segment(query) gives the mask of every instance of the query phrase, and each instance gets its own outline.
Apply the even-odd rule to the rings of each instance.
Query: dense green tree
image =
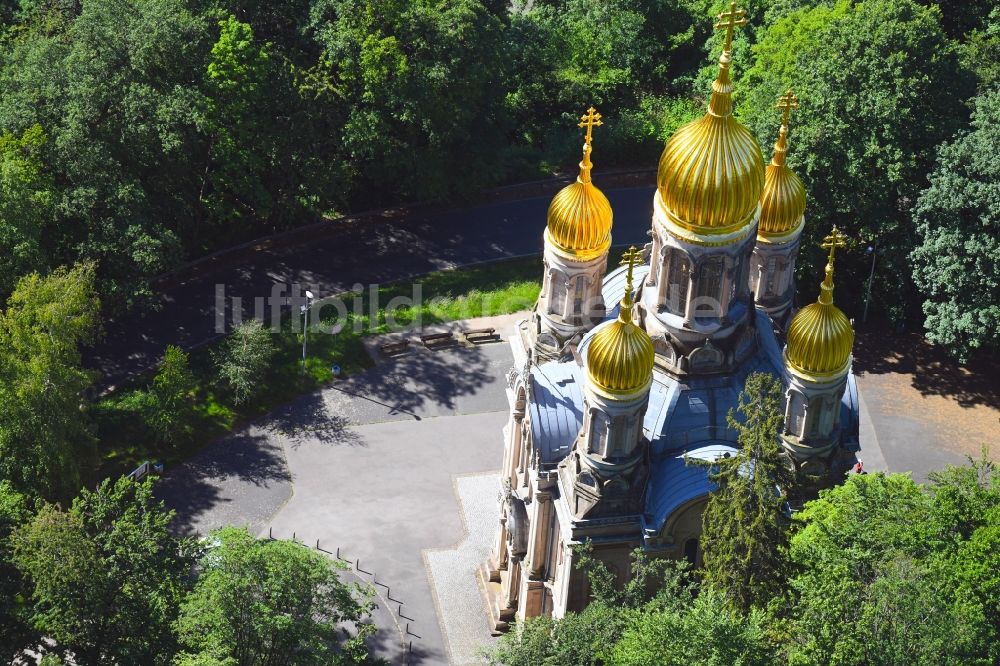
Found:
[[[516,157],[518,147],[541,151],[557,165],[572,166],[579,157],[578,116],[589,106],[594,104],[607,120],[598,144],[601,163],[655,161],[664,136],[677,127],[667,119],[663,129],[662,107],[674,105],[672,95],[682,91],[672,82],[689,64],[700,63],[700,50],[692,45],[691,37],[696,26],[710,23],[709,14],[672,0],[615,0],[597,3],[586,0],[567,0],[559,2],[529,4],[512,14],[509,28],[504,32],[504,121],[510,124],[514,147],[506,153]]]
[[[963,61],[968,69],[974,72],[979,82],[979,88],[981,92],[986,92],[1000,85],[1000,6],[995,6],[982,27],[971,32],[963,45],[962,50]]]
[[[58,221],[45,245],[55,263],[89,259],[99,263],[102,292],[115,303],[126,303],[147,293],[145,279],[173,264],[181,252],[179,232],[193,211],[183,192],[194,192],[199,169],[192,168],[191,158],[204,153],[198,127],[202,122],[204,104],[195,84],[208,47],[206,22],[192,14],[181,0],[152,0],[136,3],[120,0],[103,2],[35,4],[25,20],[25,29],[12,33],[0,54],[0,82],[6,93],[0,101],[0,126],[17,134],[39,124],[51,138],[42,147],[41,161],[56,175]]]
[[[263,666],[269,664],[293,664],[300,666],[327,664],[362,664],[370,661],[363,640],[374,628],[364,622],[370,608],[370,591],[355,584],[346,584],[339,579],[340,563],[294,541],[258,540],[244,529],[226,528],[212,534],[195,589],[184,602],[177,629],[184,650],[174,662],[179,666],[203,666],[209,664],[224,664],[232,666]],[[346,633],[344,622],[355,624],[359,632],[352,636]]]
[[[954,569],[939,558],[941,526],[935,519],[934,498],[905,475],[853,475],[845,484],[824,492],[795,517],[803,526],[791,539],[790,558],[799,572],[790,580],[798,598],[791,610],[793,618],[791,664],[910,664],[985,663],[991,631],[977,598],[963,593]]]
[[[557,620],[548,617],[534,618],[516,624],[489,655],[491,664],[507,666],[585,666],[589,665],[668,666],[694,664],[760,666],[774,663],[775,647],[765,633],[765,615],[757,610],[745,616],[733,608],[724,595],[710,589],[695,594],[684,564],[667,562],[648,562],[638,550],[633,560],[631,586],[618,590],[609,572],[598,560],[586,557],[580,560],[590,579],[593,599],[586,609]],[[656,595],[648,600],[651,589]]]
[[[701,545],[703,549],[704,577],[706,584],[724,592],[737,607],[745,612],[753,606],[763,607],[783,594],[786,566],[785,550],[788,537],[785,494],[792,484],[793,479],[784,460],[778,438],[784,415],[782,383],[769,374],[755,373],[748,376],[738,402],[738,413],[732,410],[728,416],[729,427],[738,432],[739,452],[731,457],[718,459],[710,468],[709,478],[716,484],[704,512]]]
[[[148,302],[150,277],[176,265],[182,258],[299,223],[341,202],[349,187],[336,145],[341,107],[333,95],[317,93],[325,81],[316,71],[320,48],[300,33],[298,48],[287,45],[293,34],[283,11],[297,7],[299,28],[308,23],[308,6],[296,2],[275,10],[234,8],[283,41],[277,47],[256,38],[250,26],[213,2],[191,3],[180,0],[109,1],[80,3],[26,3],[21,25],[0,41],[0,82],[6,93],[0,101],[0,131],[10,132],[4,144],[4,202],[0,208],[0,234],[21,241],[5,261],[47,259],[54,264],[88,260],[97,262],[101,293],[110,307]],[[27,215],[14,217],[33,196],[39,205]],[[45,263],[10,266],[12,271],[39,267]],[[0,288],[15,278],[0,274]]]
[[[768,618],[759,610],[751,610],[747,616],[734,609],[725,595],[708,587],[692,599],[690,595],[664,607],[653,606],[635,616],[609,652],[606,663],[615,666],[685,666],[692,664],[707,666],[770,666],[778,662],[775,647],[768,638]]]
[[[259,320],[251,320],[240,325],[230,333],[215,359],[219,378],[228,388],[236,405],[244,403],[256,394],[262,387],[264,379],[276,350],[271,332]]]
[[[931,4],[936,5],[940,8],[942,16],[942,23],[947,33],[954,39],[960,39],[966,36],[971,32],[988,24],[991,10],[996,10],[996,4],[991,0],[922,0],[922,4]]]
[[[0,246],[5,250],[0,260],[0,296],[9,295],[18,276],[48,267],[42,240],[44,234],[50,232],[54,214],[54,184],[50,175],[45,172],[41,159],[41,150],[48,139],[40,126],[32,125],[19,136],[6,132],[0,135]]]
[[[94,442],[83,394],[91,382],[91,374],[83,369],[79,348],[95,340],[100,328],[99,305],[94,286],[94,266],[85,264],[69,270],[59,269],[45,277],[33,273],[20,280],[0,317],[0,438],[0,477],[9,480],[16,489],[31,496],[39,495],[51,499],[68,499],[75,495],[81,484],[81,471],[94,463]]]
[[[209,136],[209,162],[202,187],[202,200],[213,224],[245,237],[238,229],[282,229],[344,200],[349,190],[334,142],[324,135],[340,126],[329,118],[339,113],[340,100],[315,87],[328,85],[323,69],[295,63],[311,57],[298,52],[312,42],[299,37],[299,50],[258,40],[251,25],[231,15],[219,22],[219,37],[211,49],[205,77],[207,131]],[[286,40],[284,20],[274,15],[261,18],[261,12],[252,12],[266,33],[275,31]]]
[[[24,578],[11,561],[11,536],[14,530],[27,521],[30,515],[27,498],[13,489],[8,481],[0,481],[0,659],[5,663],[15,663],[15,659],[24,649],[37,643],[39,637],[30,625],[30,607]]]
[[[427,199],[467,191],[490,181],[490,156],[501,143],[492,119],[500,92],[492,63],[500,63],[501,21],[477,0],[317,0],[312,7],[312,33],[323,48],[323,59],[331,64],[337,92],[347,102],[341,140],[360,190],[378,195],[369,202],[378,205],[394,194]]]
[[[193,431],[193,423],[197,414],[195,402],[196,381],[189,367],[188,354],[178,347],[170,345],[166,348],[158,370],[149,388],[148,395],[150,405],[147,420],[148,425],[160,443],[172,446],[185,443]]]
[[[623,630],[626,611],[595,602],[579,613],[569,613],[563,618],[557,620],[547,616],[532,618],[516,623],[508,633],[503,636],[488,656],[489,662],[495,666],[599,666],[604,663],[603,654]]]
[[[930,187],[919,196],[914,213],[919,244],[912,254],[915,281],[924,297],[923,308],[928,339],[945,347],[964,361],[977,349],[1000,351],[1000,205],[1000,182],[994,157],[1000,152],[1000,89],[977,97],[971,128],[940,148],[936,167],[930,176]]]
[[[991,627],[991,664],[1000,658],[1000,469],[988,458],[988,451],[984,450],[980,459],[972,459],[964,466],[952,466],[930,475],[932,499],[931,513],[935,532],[936,554],[935,565],[949,574],[952,584],[959,588],[955,595],[970,602],[979,602],[976,611],[981,610]]]
[[[577,549],[576,566],[586,574],[590,588],[590,601],[585,610],[579,613],[569,613],[559,621],[548,617],[534,618],[516,624],[489,655],[491,663],[507,666],[533,666],[540,663],[549,666],[598,666],[605,663],[610,649],[635,615],[649,603],[659,608],[680,608],[691,596],[691,585],[687,577],[685,564],[661,560],[650,560],[640,549],[633,552],[629,579],[622,587],[613,572],[594,555],[592,545],[588,542]],[[653,602],[648,601],[652,593],[656,595]]]
[[[168,664],[176,647],[171,627],[188,586],[193,558],[192,544],[173,535],[168,528],[173,514],[153,497],[153,479],[138,483],[122,476],[116,483],[106,479],[95,491],[83,490],[67,512],[52,504],[45,504],[30,522],[16,530],[13,537],[14,563],[33,583],[34,621],[40,631],[56,643],[58,653],[72,654],[74,663],[91,665],[106,664]]]
[[[803,250],[799,260],[800,284],[813,286],[821,273],[822,259],[817,241],[835,224],[865,246],[878,246],[878,277],[873,290],[874,302],[895,317],[903,316],[906,304],[914,304],[909,253],[914,244],[910,211],[932,167],[934,148],[961,127],[968,114],[963,102],[974,92],[971,77],[959,62],[956,45],[942,31],[938,7],[923,7],[910,0],[869,0],[857,3],[845,1],[798,10],[776,21],[754,46],[754,64],[737,84],[737,111],[756,133],[765,149],[773,143],[779,119],[773,103],[780,93],[791,87],[802,103],[792,122],[789,162],[806,184],[809,200]],[[871,258],[862,252],[847,252],[842,259],[841,273],[855,278],[840,280],[840,302],[850,308],[859,298]]]

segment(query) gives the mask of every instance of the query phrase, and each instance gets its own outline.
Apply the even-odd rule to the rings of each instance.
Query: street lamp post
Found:
[[[306,304],[300,308],[303,316],[303,323],[304,321],[303,332],[302,363],[304,369],[305,366],[307,351],[308,331],[311,301],[315,297],[311,291],[305,290]]]
[[[866,292],[865,302],[863,314],[863,323],[867,322],[871,294],[874,277],[877,249],[877,240],[874,246],[868,246],[867,251],[872,257],[871,267]]]

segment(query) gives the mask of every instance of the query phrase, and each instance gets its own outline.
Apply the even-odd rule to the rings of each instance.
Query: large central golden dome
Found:
[[[820,379],[840,375],[845,372],[850,362],[854,338],[854,332],[849,320],[843,312],[833,304],[833,252],[826,267],[826,273],[818,300],[796,313],[789,325],[785,355],[785,360],[792,371],[809,379]],[[832,237],[836,243],[838,233],[835,228]]]
[[[751,133],[732,116],[732,84],[729,73],[731,44],[728,38],[719,62],[719,74],[712,87],[712,95],[706,115],[680,128],[668,141],[659,161],[658,176],[658,191],[671,222],[698,234],[715,235],[727,234],[752,223],[764,182],[764,160],[758,143]]]

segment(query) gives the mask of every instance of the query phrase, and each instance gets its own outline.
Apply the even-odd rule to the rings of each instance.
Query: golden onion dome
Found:
[[[751,133],[732,116],[732,85],[730,74],[732,27],[745,24],[744,18],[739,22],[720,23],[715,26],[728,28],[727,38],[719,63],[719,74],[712,87],[712,96],[705,116],[681,127],[668,141],[660,158],[657,178],[659,195],[671,221],[684,228],[699,234],[716,235],[731,233],[751,223],[759,201],[764,181],[764,161],[758,142]],[[743,15],[734,8],[729,14],[720,15],[720,19]]]
[[[785,351],[785,359],[791,370],[808,378],[821,378],[839,375],[847,369],[851,356],[854,338],[854,333],[850,321],[842,311],[833,304],[833,252],[831,248],[831,257],[826,267],[826,273],[818,300],[799,311],[792,319],[789,326]],[[826,240],[842,238],[834,228],[834,234]]]
[[[786,236],[800,227],[806,205],[806,197],[804,185],[797,175],[786,166],[788,125],[789,111],[798,106],[797,99],[789,91],[779,99],[778,108],[784,108],[783,120],[771,162],[766,169],[764,186],[760,201],[761,205],[761,215],[758,230],[758,236],[766,240]]]
[[[608,396],[633,395],[651,385],[654,360],[654,348],[649,335],[632,321],[633,304],[632,269],[639,254],[633,247],[627,255],[628,269],[625,293],[622,299],[618,319],[598,329],[591,339],[586,356],[586,364],[589,381],[598,391]]]
[[[613,212],[607,197],[592,183],[591,176],[592,128],[603,124],[600,120],[601,116],[592,106],[579,125],[588,128],[583,151],[583,158],[580,164],[580,173],[576,181],[559,191],[550,203],[547,215],[546,239],[560,252],[576,260],[585,261],[595,258],[605,253],[611,245],[611,231],[613,220]]]

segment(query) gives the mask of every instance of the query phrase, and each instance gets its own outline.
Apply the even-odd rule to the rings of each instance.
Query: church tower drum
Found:
[[[654,349],[649,336],[633,322],[633,294],[632,271],[635,264],[641,261],[641,254],[633,247],[625,255],[623,262],[628,265],[626,286],[618,318],[599,326],[583,351],[587,379],[583,393],[583,424],[572,454],[560,465],[560,479],[575,518],[590,518],[638,512],[645,479],[645,440],[643,432],[643,420],[649,397],[654,359]]]
[[[601,115],[592,106],[578,125],[586,130],[580,173],[576,181],[558,192],[549,206],[544,241],[544,270],[542,290],[531,317],[531,343],[535,360],[541,362],[566,357],[570,346],[605,316],[601,287],[606,270],[608,251],[610,247],[613,212],[608,198],[592,183],[591,172],[593,165],[591,160],[593,127],[602,126]]]
[[[841,403],[850,370],[854,333],[851,323],[846,316],[833,302],[833,280],[835,251],[845,245],[845,238],[835,227],[822,246],[830,251],[818,300],[797,312],[789,323],[784,358],[788,389],[782,443],[786,451],[798,467],[808,464],[811,469],[825,469],[829,455],[839,441]]]
[[[759,201],[764,182],[764,160],[756,138],[732,116],[731,46],[734,28],[747,24],[745,14],[733,4],[714,26],[727,32],[707,112],[703,117],[680,128],[667,143],[659,162],[652,228],[651,269],[643,284],[639,307],[641,322],[655,343],[657,362],[672,374],[726,372],[753,351],[753,307],[749,287],[749,266],[760,213]]]
[[[754,293],[755,303],[780,325],[784,324],[793,306],[795,288],[794,271],[803,228],[806,203],[805,188],[796,174],[786,166],[789,117],[792,109],[798,108],[798,100],[790,90],[779,98],[776,108],[782,109],[782,122],[771,162],[766,169],[764,189],[760,199],[761,214],[756,243],[751,260],[750,289]]]

